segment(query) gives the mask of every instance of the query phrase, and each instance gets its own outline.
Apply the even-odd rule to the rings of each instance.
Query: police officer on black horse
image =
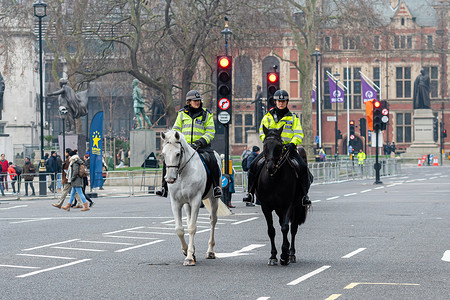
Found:
[[[220,172],[212,147],[211,149],[211,143],[215,135],[215,127],[213,119],[213,113],[209,110],[202,107],[202,101],[203,99],[197,90],[191,90],[186,95],[186,106],[178,112],[177,118],[172,129],[181,133],[185,136],[187,142],[201,154],[202,161],[207,165],[209,172],[208,177],[210,177],[214,188],[213,191],[214,198],[221,198],[222,192],[219,182]],[[156,194],[163,197],[167,197],[168,192],[167,183],[164,178],[166,171],[165,164],[163,167],[163,172],[162,187],[156,191]]]
[[[287,106],[289,101],[289,94],[284,90],[277,90],[274,95],[274,99],[276,106],[269,110],[269,111],[262,119],[259,131],[261,140],[264,141],[265,137],[263,126],[264,126],[268,129],[276,129],[283,128],[281,135],[285,149],[289,152],[289,157],[293,163],[291,164],[297,169],[297,173],[300,175],[298,182],[303,189],[304,195],[308,194],[310,183],[310,174],[308,170],[307,164],[302,158],[297,151],[297,146],[301,144],[304,136],[299,117],[295,113],[291,112]],[[262,152],[253,162],[248,173],[248,193],[243,200],[245,202],[253,202],[254,195],[256,188],[257,179],[259,175],[260,171],[264,164],[264,157]],[[302,205],[309,205],[312,203],[306,195],[302,200]]]

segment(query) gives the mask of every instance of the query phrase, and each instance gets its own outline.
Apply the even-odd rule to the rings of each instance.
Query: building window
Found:
[[[373,80],[374,84],[381,88],[380,73],[380,68],[378,67],[374,67],[373,70]],[[378,99],[380,99],[379,94],[379,90],[377,95],[378,97]]]
[[[343,48],[344,50],[355,49],[359,48],[360,40],[359,36],[357,37],[350,37],[344,36],[343,39]]]
[[[397,143],[411,143],[412,139],[411,128],[411,113],[396,113],[396,139]]]
[[[330,36],[326,36],[324,40],[325,42],[325,50],[330,50],[331,48],[331,38]]]
[[[412,49],[412,36],[394,36],[394,48],[397,49],[404,49],[409,48],[407,49]]]
[[[396,97],[399,98],[411,98],[411,68],[409,67],[396,67]]]
[[[235,65],[234,92],[236,98],[245,98],[252,99],[252,62],[248,57],[244,56],[239,56],[236,58]]]
[[[361,68],[354,67],[356,68],[350,69],[344,68],[343,73],[344,80],[344,84],[347,88],[345,94],[344,109],[348,108],[347,107],[347,99],[351,100],[349,104],[349,109],[361,109],[361,76],[360,72]],[[353,71],[353,76],[351,75]]]
[[[374,49],[378,50],[379,48],[380,50],[380,42],[379,37],[380,36],[376,35],[374,37]]]
[[[430,79],[430,97],[433,98],[437,98],[438,96],[438,67],[434,66],[430,66],[432,67],[424,67],[425,72],[429,75]]]
[[[323,102],[324,108],[325,109],[331,109],[330,95],[329,88],[328,74],[327,72],[331,73],[331,68],[324,68],[322,74],[324,74],[323,79],[323,90],[322,92],[323,98],[324,104]]]
[[[427,35],[427,47],[428,49],[432,49],[433,47],[433,36],[431,35]]]
[[[247,143],[247,132],[252,129],[254,130],[254,128],[252,128],[253,124],[253,114],[249,113],[244,113],[246,114],[235,114],[234,141],[237,144]]]
[[[401,18],[401,25],[404,26],[405,24],[405,19],[403,18]]]

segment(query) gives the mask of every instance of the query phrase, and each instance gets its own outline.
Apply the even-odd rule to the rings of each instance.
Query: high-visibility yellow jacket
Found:
[[[204,107],[200,112],[195,114],[191,117],[189,114],[189,108],[190,107],[186,106],[178,112],[177,118],[172,129],[181,133],[185,136],[187,142],[191,144],[196,141],[203,137],[209,145],[214,138],[215,134],[215,128],[213,118],[213,113]]]
[[[292,143],[296,145],[300,145],[304,136],[302,128],[299,117],[296,114],[289,111],[282,119],[276,120],[277,118],[275,109],[271,109],[263,118],[259,129],[260,139],[264,142],[265,136],[263,130],[263,126],[269,129],[278,129],[284,126],[281,136],[283,140],[283,144]]]
[[[357,155],[358,160],[358,164],[361,165],[365,164],[364,163],[365,158],[366,160],[366,154],[363,152],[359,152]]]

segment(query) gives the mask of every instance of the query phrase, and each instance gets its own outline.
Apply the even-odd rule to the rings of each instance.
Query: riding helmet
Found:
[[[289,99],[289,95],[286,90],[280,89],[275,92],[273,98],[275,100],[288,101]]]
[[[187,92],[186,97],[186,101],[187,103],[192,100],[203,100],[203,99],[200,94],[197,90],[189,90],[191,91]]]

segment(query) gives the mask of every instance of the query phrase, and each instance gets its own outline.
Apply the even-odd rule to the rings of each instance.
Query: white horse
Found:
[[[202,200],[202,195],[205,191],[207,179],[207,173],[198,153],[186,142],[184,135],[174,130],[161,134],[163,141],[163,153],[166,166],[166,172],[165,179],[168,184],[168,189],[171,201],[172,209],[175,221],[175,229],[177,234],[180,239],[183,253],[186,256],[184,264],[190,266],[195,265],[196,260],[195,255],[194,236],[196,232],[197,228],[196,224]],[[215,259],[215,254],[213,249],[215,244],[214,234],[218,216],[230,215],[230,211],[220,199],[213,197],[213,190],[211,186],[205,198],[209,198],[209,201],[203,201],[210,214],[210,222],[211,226],[206,259]],[[187,218],[187,227],[189,235],[189,244],[186,243],[184,236],[185,232],[182,223],[182,209],[183,205],[185,210]],[[215,151],[217,161],[221,171],[220,158]]]

